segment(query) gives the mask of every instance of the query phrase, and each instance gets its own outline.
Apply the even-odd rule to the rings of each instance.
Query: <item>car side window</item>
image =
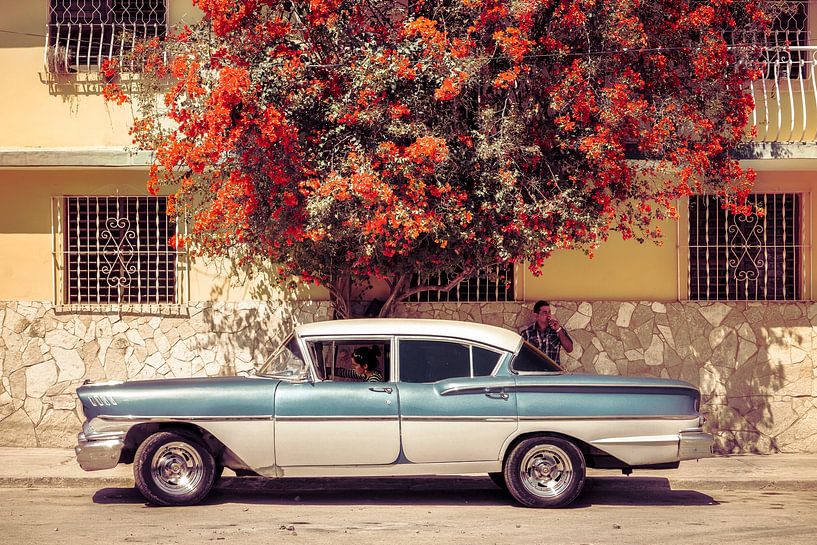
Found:
[[[450,378],[471,376],[470,355],[469,346],[461,343],[445,341],[404,339],[399,341],[400,378],[401,382],[418,383],[428,383]]]
[[[361,381],[365,378],[356,375],[352,361],[352,357],[355,351],[362,348],[372,353],[376,363],[373,370],[381,376],[385,382],[390,380],[390,341],[382,339],[367,340],[363,339],[341,339],[329,340],[323,339],[318,341],[308,341],[307,345],[319,376],[322,380],[341,381]]]
[[[472,348],[473,372],[473,376],[486,376],[491,375],[499,360],[500,354],[491,350],[486,349],[474,346]]]

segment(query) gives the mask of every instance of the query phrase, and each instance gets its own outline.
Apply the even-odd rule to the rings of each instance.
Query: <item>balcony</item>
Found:
[[[817,46],[767,47],[765,77],[752,83],[751,88],[756,103],[750,122],[755,129],[754,134],[748,138],[755,143],[777,142],[784,143],[817,142]]]

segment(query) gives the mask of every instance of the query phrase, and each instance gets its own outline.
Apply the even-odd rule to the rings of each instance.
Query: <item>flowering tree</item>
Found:
[[[132,52],[144,68],[124,94],[111,62],[102,68],[111,81],[105,95],[118,103],[135,98],[138,113],[132,130],[137,145],[157,151],[150,175],[149,189],[171,188],[173,211],[192,218],[191,235],[180,242],[201,255],[228,256],[240,263],[274,262],[282,278],[295,276],[327,286],[339,315],[348,316],[351,289],[373,277],[385,280],[391,293],[380,314],[415,290],[409,282],[413,272],[445,271],[454,282],[488,264],[525,260],[535,272],[556,248],[582,248],[589,252],[616,230],[625,238],[659,239],[654,221],[677,215],[672,202],[693,192],[714,191],[733,209],[742,208],[754,177],[728,155],[745,134],[753,102],[745,84],[760,75],[757,48],[729,40],[734,31],[762,34],[783,2],[770,0],[412,0],[408,5],[390,0],[195,0],[204,20],[165,39],[140,45]]]

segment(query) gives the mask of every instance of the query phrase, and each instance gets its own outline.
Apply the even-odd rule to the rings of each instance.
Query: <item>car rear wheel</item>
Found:
[[[585,481],[586,468],[583,454],[573,443],[565,439],[554,437],[535,437],[521,441],[511,452],[504,467],[504,474],[508,490],[519,503],[528,507],[561,507],[569,504],[578,496],[582,489]]]
[[[137,488],[150,503],[167,506],[195,504],[202,500],[209,492],[215,480],[216,464],[210,451],[201,443],[192,437],[173,432],[158,432],[147,438],[137,450],[134,462],[134,475]]]

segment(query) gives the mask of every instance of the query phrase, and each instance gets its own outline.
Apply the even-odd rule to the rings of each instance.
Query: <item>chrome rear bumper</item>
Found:
[[[113,433],[95,436],[91,439],[87,438],[85,433],[82,432],[77,435],[77,445],[75,449],[77,460],[81,468],[87,471],[91,471],[109,469],[114,467],[118,464],[124,444],[125,433]]]
[[[679,447],[678,460],[687,460],[711,457],[713,453],[712,451],[714,438],[711,434],[706,433],[699,429],[692,429],[679,432]]]

